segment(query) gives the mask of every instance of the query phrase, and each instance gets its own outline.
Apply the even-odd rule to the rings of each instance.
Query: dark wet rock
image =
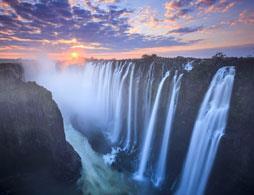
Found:
[[[241,59],[236,67],[236,73],[231,101],[231,105],[229,113],[228,123],[225,131],[225,135],[222,138],[209,181],[207,188],[207,195],[219,194],[224,195],[224,194],[237,195],[239,194],[244,195],[250,195],[254,194],[254,121],[254,69],[254,60],[245,60]]]
[[[136,63],[142,73],[141,80],[141,86],[139,90],[142,98],[142,93],[146,86],[145,76],[151,64],[155,64],[154,73],[157,79],[166,70],[173,72],[177,70],[184,75],[182,79],[182,83],[171,136],[169,150],[167,173],[165,184],[158,190],[156,194],[173,194],[177,187],[189,145],[194,124],[198,114],[199,109],[212,78],[218,69],[223,66],[236,66],[236,73],[229,114],[228,123],[225,131],[225,135],[222,137],[212,171],[207,185],[206,192],[207,195],[237,195],[235,194],[248,195],[254,194],[254,109],[254,58],[225,58],[199,59],[178,57],[176,58],[170,58],[152,57],[154,58],[128,60]],[[72,123],[74,127],[84,134],[88,139],[94,150],[101,153],[105,153],[110,152],[110,144],[106,138],[94,123],[94,128],[86,129],[82,118],[78,118],[74,116]],[[135,149],[129,153],[120,153],[117,160],[113,165],[114,168],[120,171],[132,173],[137,169],[140,151]],[[155,137],[152,148],[150,165],[156,162],[161,142]],[[141,126],[142,122],[138,122],[139,130],[139,137],[138,144],[141,144],[144,139],[142,132],[145,128]],[[8,86],[13,86],[17,79],[11,79],[13,74],[5,74],[8,78]],[[192,62],[193,68],[191,71],[185,71],[183,65],[188,62]],[[153,86],[152,93],[155,94],[158,88],[158,82],[156,81]],[[162,101],[166,103],[166,99],[168,91],[162,95]],[[165,117],[163,112],[160,112],[158,123]],[[126,127],[123,127],[121,136],[125,137]],[[161,128],[156,128],[157,134],[162,134]],[[64,155],[64,161],[69,161],[69,157]],[[7,85],[0,82],[2,89]],[[163,102],[160,111],[165,110]],[[144,108],[139,107],[140,115]],[[13,73],[20,71],[17,67]],[[33,83],[26,83],[29,85],[36,85]],[[149,165],[149,169],[155,168]],[[114,62],[114,67],[118,64]],[[124,86],[127,88],[129,83]],[[37,110],[42,108],[35,107]],[[38,160],[42,162],[42,158]],[[9,105],[8,109],[12,108]]]
[[[227,194],[234,195],[247,195],[254,194],[254,146],[253,142],[254,138],[254,103],[253,99],[254,95],[254,58],[217,58],[215,59],[209,59],[197,60],[193,63],[194,69],[190,72],[185,74],[182,81],[182,85],[177,108],[173,131],[171,138],[169,158],[169,163],[167,185],[173,187],[165,192],[169,194],[176,189],[178,184],[189,145],[193,128],[200,106],[214,74],[221,66],[236,66],[236,72],[227,126],[225,130],[225,134],[222,138],[220,143],[214,164],[207,186],[205,195],[223,195]]]
[[[111,148],[109,140],[106,137],[102,132],[96,125],[97,124],[91,124],[89,125],[89,129],[87,128],[86,127],[85,121],[80,117],[74,114],[72,118],[71,122],[74,128],[83,134],[87,139],[93,150],[101,154],[105,154],[111,152]]]
[[[209,59],[199,59],[179,57],[175,58],[169,58],[156,57],[151,58],[128,60],[135,62],[137,67],[141,68],[141,86],[139,90],[141,95],[146,85],[144,76],[153,62],[155,66],[155,75],[161,75],[163,71],[168,70],[173,71],[178,70],[179,73],[184,73],[182,82],[170,141],[167,172],[167,177],[164,185],[159,189],[157,194],[173,194],[177,187],[180,177],[190,142],[193,128],[202,102],[206,92],[213,77],[217,70],[224,66],[236,66],[236,72],[227,126],[225,130],[225,135],[222,137],[211,174],[207,185],[206,192],[207,195],[239,195],[249,195],[254,194],[254,100],[254,58],[233,58],[217,57]],[[137,169],[140,150],[131,153],[120,153],[116,162],[112,165],[115,169],[132,173]],[[160,148],[160,140],[156,141],[156,136],[152,148],[150,164],[156,163],[156,155]],[[183,65],[191,61],[194,68],[190,71],[185,70]],[[158,82],[154,85],[153,94],[158,89]],[[139,133],[139,144],[141,144],[144,138]],[[164,113],[160,112],[159,121],[163,120]],[[161,134],[161,128],[156,128],[157,134]],[[138,133],[144,129],[141,126]],[[168,97],[166,93],[161,97]],[[162,104],[161,111],[165,110]],[[162,98],[162,102],[167,98]],[[122,128],[122,132],[127,131]],[[144,108],[139,107],[140,111]]]
[[[69,143],[65,139],[62,115],[61,114],[49,91],[33,82],[25,82],[22,80],[23,74],[23,68],[18,64],[0,64],[0,156],[1,160],[0,173],[0,194],[31,194],[35,195],[40,194],[78,194],[76,183],[80,175],[80,171],[81,165],[80,158]]]

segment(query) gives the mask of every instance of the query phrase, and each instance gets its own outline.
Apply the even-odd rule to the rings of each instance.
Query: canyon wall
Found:
[[[65,139],[63,119],[59,109],[52,97],[51,92],[33,82],[25,82],[23,79],[23,67],[19,64],[6,64],[0,64],[0,155],[1,159],[0,174],[0,194],[24,194],[28,195],[43,194],[79,194],[76,183],[80,175],[81,163],[80,158],[69,143]]]

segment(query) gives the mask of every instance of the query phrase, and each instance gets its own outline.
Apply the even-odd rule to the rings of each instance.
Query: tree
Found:
[[[152,58],[156,58],[158,56],[156,54],[148,55],[149,54],[146,54],[142,55],[142,58],[145,59]]]
[[[227,56],[225,54],[221,52],[217,52],[212,58],[225,58]]]

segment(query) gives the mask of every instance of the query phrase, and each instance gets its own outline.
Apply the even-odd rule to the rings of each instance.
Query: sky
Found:
[[[42,53],[46,53],[54,59],[65,60],[75,58],[87,58],[91,57],[98,58],[135,58],[147,54],[155,54],[167,57],[180,56],[209,57],[220,51],[229,56],[254,56],[254,0],[248,0],[0,0],[0,58],[31,58]]]

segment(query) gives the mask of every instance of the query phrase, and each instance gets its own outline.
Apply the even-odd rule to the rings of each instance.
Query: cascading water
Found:
[[[140,151],[133,158],[138,159],[136,166],[135,178],[141,180],[146,177],[151,179],[152,177],[156,186],[160,185],[164,178],[164,172],[167,166],[166,164],[168,145],[173,118],[182,75],[179,76],[177,73],[171,78],[169,73],[164,66],[158,67],[153,63],[145,70],[130,61],[123,61],[114,63],[101,61],[94,63],[87,63],[83,70],[89,80],[85,83],[93,83],[88,90],[97,98],[94,104],[100,112],[102,116],[101,121],[97,123],[101,125],[102,133],[107,134],[107,136],[115,148],[111,151],[123,151],[129,153],[133,153],[133,151]],[[168,108],[164,122],[164,135],[157,135],[156,127],[158,113],[160,110],[162,96],[169,99],[165,106]],[[157,136],[161,142],[161,152],[159,153],[157,162],[150,161],[151,155],[151,151],[154,143],[153,139]],[[146,175],[147,166],[154,163],[155,169],[150,173]],[[139,82],[144,79],[146,82]],[[87,75],[92,73],[92,77]],[[143,101],[139,97],[144,97]],[[169,88],[165,86],[166,82]]]
[[[178,195],[200,195],[204,194],[205,189],[212,167],[217,151],[221,137],[223,136],[225,128],[227,123],[227,119],[231,96],[235,73],[235,67],[223,67],[218,70],[214,77],[212,81],[201,105],[197,119],[195,123],[191,140],[188,152],[185,163],[183,168],[183,172],[181,178],[178,188],[175,194]]]
[[[150,114],[151,114],[152,97],[152,90],[151,90],[154,80],[155,80],[153,76],[154,64],[153,62],[150,66],[147,76],[146,81],[148,83],[145,89],[144,96],[144,105],[145,103],[144,110],[144,121],[145,121],[143,126],[141,127],[145,130],[147,127],[148,122],[149,123]]]
[[[143,180],[144,178],[145,169],[146,169],[150,152],[151,148],[151,146],[154,130],[156,120],[159,104],[159,102],[161,95],[162,90],[164,83],[169,76],[169,72],[166,72],[165,76],[163,78],[160,82],[157,92],[151,115],[146,134],[143,146],[141,151],[141,155],[140,162],[137,174],[135,176],[136,179],[139,180]]]
[[[119,138],[121,131],[123,117],[122,116],[123,98],[124,88],[125,81],[127,78],[127,77],[129,70],[130,66],[128,66],[127,69],[123,75],[121,79],[119,91],[116,102],[115,114],[113,131],[111,139],[112,143],[116,143],[119,139]]]
[[[159,158],[157,164],[154,181],[155,186],[160,186],[163,181],[165,177],[166,168],[167,156],[169,144],[171,130],[173,122],[175,112],[181,83],[181,79],[183,75],[177,76],[177,73],[176,73],[173,78],[172,85],[171,96],[169,93],[170,99],[166,120],[165,126],[164,129],[164,133],[162,137],[162,143]]]
[[[135,81],[134,92],[134,117],[133,115],[134,119],[134,127],[133,125],[134,133],[134,139],[132,148],[134,149],[137,146],[138,142],[138,130],[140,127],[138,125],[138,110],[139,96],[140,94],[139,93],[140,77],[137,77]],[[139,71],[138,73],[140,73]]]
[[[97,98],[93,104],[96,111],[101,113],[101,118],[96,119],[100,125],[102,132],[107,135],[114,147],[112,151],[122,151],[132,153],[134,148],[140,152],[133,157],[137,160],[137,169],[134,174],[136,179],[142,180],[146,177],[152,179],[155,185],[158,186],[163,182],[165,175],[168,145],[170,137],[170,133],[176,106],[180,85],[182,75],[180,75],[176,72],[174,76],[170,79],[170,73],[163,66],[156,69],[154,62],[145,71],[141,69],[135,63],[127,61],[113,63],[100,61],[95,63],[87,63],[83,71],[86,78],[86,83],[92,83],[86,90],[90,94]],[[157,135],[156,129],[157,117],[160,110],[162,96],[169,99],[165,106],[168,108],[164,123],[164,135]],[[155,163],[151,161],[151,151],[154,143],[153,139],[157,136],[161,142],[161,151],[158,155],[158,159]],[[154,170],[150,173],[146,174],[147,166],[154,163]],[[142,78],[146,82],[140,82]],[[165,87],[166,82],[169,89]],[[144,97],[143,101],[139,97]]]
[[[163,184],[168,184],[166,173],[172,162],[167,162],[175,114],[183,74],[177,72],[184,72],[191,75],[192,65],[177,67],[163,65],[159,66],[154,62],[142,65],[131,60],[124,60],[120,61],[93,61],[77,68],[67,68],[60,71],[51,71],[38,76],[36,81],[51,90],[55,99],[64,115],[69,120],[66,132],[67,138],[80,155],[83,162],[82,180],[91,187],[83,190],[99,194],[107,193],[112,194],[122,193],[111,183],[117,186],[121,176],[112,171],[108,165],[112,165],[119,155],[121,159],[119,165],[122,161],[129,166],[126,170],[131,171],[129,175],[134,175],[134,179],[147,182],[134,182],[138,185],[150,185],[156,190],[164,188]],[[217,150],[220,139],[225,129],[235,71],[233,67],[225,67],[218,70],[211,83],[201,106],[194,128],[190,146],[179,185],[175,195],[199,195],[203,194]],[[78,126],[71,120],[74,112],[74,117],[78,116],[82,126],[81,132],[86,131],[85,135],[98,131],[107,139],[107,143],[112,149],[112,153],[108,153],[102,156],[94,152],[86,138],[75,130]],[[125,192],[130,189],[121,183],[123,187]],[[103,159],[107,163],[102,165]],[[95,143],[100,145],[100,140]],[[124,166],[119,169],[125,170]]]
[[[131,142],[131,134],[133,127],[132,121],[133,113],[133,99],[132,94],[134,93],[132,92],[133,90],[134,71],[135,67],[133,64],[132,68],[129,81],[128,98],[128,114],[127,131],[127,135],[125,144],[124,149],[125,150],[129,150]]]

